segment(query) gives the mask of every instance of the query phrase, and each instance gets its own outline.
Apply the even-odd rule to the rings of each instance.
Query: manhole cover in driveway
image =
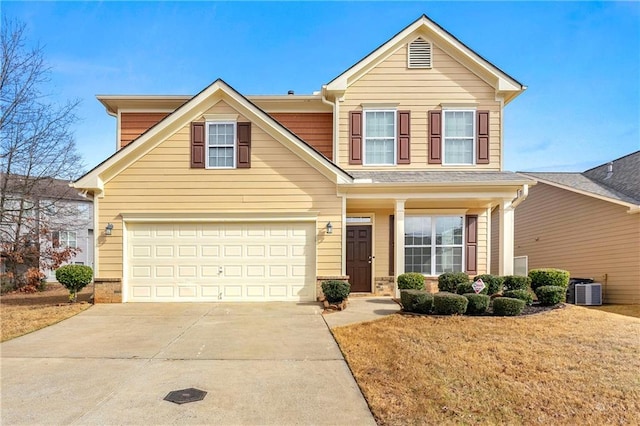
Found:
[[[203,400],[207,393],[208,392],[193,388],[189,388],[170,392],[165,396],[164,400],[176,403],[177,404],[181,404],[193,402]]]

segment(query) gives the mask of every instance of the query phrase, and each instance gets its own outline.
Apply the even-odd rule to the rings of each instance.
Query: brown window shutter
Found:
[[[442,110],[432,110],[428,112],[429,122],[428,151],[428,164],[442,164],[442,158],[441,154],[442,150]]]
[[[397,158],[397,164],[410,164],[410,111],[398,111],[398,120],[397,127],[398,125]]]
[[[477,111],[477,116],[476,137],[477,141],[476,154],[477,155],[476,162],[478,164],[489,164],[490,160],[489,145],[489,111]]]
[[[389,219],[389,251],[390,249],[389,256],[389,276],[394,276],[395,266],[395,216],[390,214]]]
[[[362,111],[351,111],[349,114],[349,164],[362,164]]]
[[[467,274],[472,275],[477,275],[477,251],[478,231],[477,229],[478,215],[467,215],[465,219],[466,225],[466,270]]]
[[[59,231],[53,231],[52,234],[52,244],[53,248],[58,248],[60,245],[60,238]]]
[[[205,123],[201,122],[192,122],[191,125],[191,168],[205,168]]]
[[[241,123],[237,123],[237,137],[238,141],[237,154],[237,168],[251,168],[251,122],[243,122]]]

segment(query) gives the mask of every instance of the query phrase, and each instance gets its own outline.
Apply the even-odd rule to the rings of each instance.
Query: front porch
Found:
[[[499,275],[513,274],[514,209],[524,196],[526,189],[510,180],[508,184],[469,182],[450,184],[411,183],[384,185],[356,184],[345,187],[346,206],[343,223],[343,271],[349,278],[353,293],[368,293],[376,295],[397,295],[396,283],[398,276],[405,272],[419,272],[425,274],[427,291],[437,292],[437,278],[441,273],[464,271],[472,277],[497,270]],[[492,213],[498,216],[497,229],[492,229]],[[493,243],[498,245],[497,250],[492,246],[492,234],[498,234]]]

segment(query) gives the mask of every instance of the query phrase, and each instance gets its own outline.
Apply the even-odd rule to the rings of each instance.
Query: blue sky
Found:
[[[75,131],[78,148],[90,169],[115,151],[115,118],[107,115],[95,94],[195,94],[217,78],[223,79],[244,94],[285,94],[290,88],[298,94],[314,92],[424,13],[477,52],[527,86],[528,90],[505,108],[505,166],[506,170],[581,171],[640,149],[640,2],[257,2],[1,2],[0,13],[27,23],[29,42],[41,44],[52,70],[49,92],[55,102],[78,97],[82,102]]]

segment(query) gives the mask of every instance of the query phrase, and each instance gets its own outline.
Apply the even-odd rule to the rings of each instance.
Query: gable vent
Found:
[[[432,68],[431,44],[422,38],[418,38],[409,44],[408,65],[409,68]]]

